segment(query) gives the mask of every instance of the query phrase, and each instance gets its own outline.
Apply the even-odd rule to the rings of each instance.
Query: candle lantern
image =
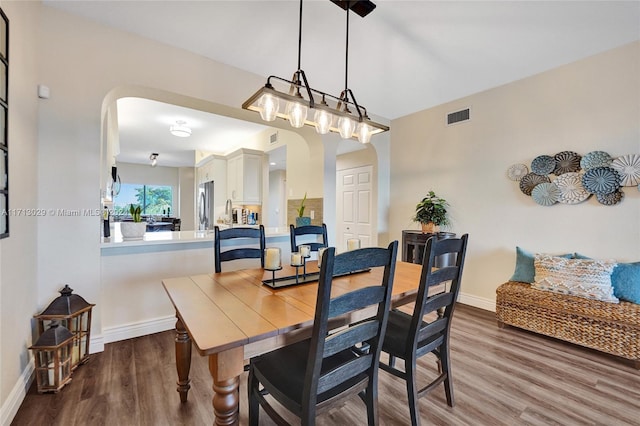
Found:
[[[45,332],[41,334],[36,343],[29,348],[34,352],[36,378],[37,384],[37,389],[39,393],[48,392],[57,392],[69,382],[71,381],[72,364],[71,355],[74,339],[74,334],[69,331],[66,327],[62,326],[56,321],[52,321],[49,328]]]
[[[91,311],[95,304],[88,303],[85,299],[78,295],[72,293],[73,289],[66,285],[60,292],[61,296],[55,299],[51,303],[41,314],[34,316],[38,321],[38,331],[41,336],[47,328],[51,326],[53,322],[57,322],[73,334],[73,343],[71,353],[71,368],[74,369],[79,365],[86,362],[89,357],[90,334],[91,324]]]

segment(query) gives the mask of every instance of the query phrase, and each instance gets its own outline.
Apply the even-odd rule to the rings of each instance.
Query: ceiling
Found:
[[[372,117],[393,119],[539,73],[640,39],[640,1],[425,1],[378,0],[376,9],[365,18],[350,14],[348,85],[359,102],[366,107]],[[42,0],[44,4],[189,51],[265,77],[272,74],[289,79],[297,67],[299,1],[295,0],[219,1],[99,1]],[[345,12],[327,0],[308,0],[304,1],[301,66],[313,88],[337,95],[345,86]],[[246,88],[247,97],[259,87]],[[245,132],[258,131],[252,124]],[[127,141],[121,138],[123,153]]]

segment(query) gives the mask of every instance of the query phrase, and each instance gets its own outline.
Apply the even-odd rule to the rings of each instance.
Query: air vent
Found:
[[[470,108],[467,108],[462,110],[454,112],[447,114],[447,125],[450,125],[470,120]]]
[[[278,138],[278,134],[277,132],[271,135],[270,136],[270,144],[273,144],[277,142]]]

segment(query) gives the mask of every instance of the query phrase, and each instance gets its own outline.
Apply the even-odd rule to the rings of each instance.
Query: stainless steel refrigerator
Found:
[[[212,230],[215,222],[214,215],[214,181],[212,181],[199,184],[198,191],[198,230]]]

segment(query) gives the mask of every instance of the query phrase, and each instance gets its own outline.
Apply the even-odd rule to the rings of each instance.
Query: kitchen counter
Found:
[[[214,231],[204,231],[146,232],[142,240],[123,241],[120,231],[120,224],[116,222],[110,238],[103,238],[100,245],[101,251],[101,284],[104,296],[100,306],[102,321],[102,336],[92,336],[92,344],[102,344],[172,329],[175,325],[175,312],[161,285],[162,280],[166,278],[214,273]],[[290,258],[290,240],[288,227],[265,229],[267,247],[280,247],[284,263]],[[243,259],[230,262],[224,266],[225,270],[233,269],[254,268],[260,264],[258,259]],[[243,241],[224,241],[223,246],[232,246]],[[103,350],[96,346],[92,352]]]
[[[162,232],[146,232],[142,240],[123,240],[120,230],[120,224],[115,222],[111,237],[101,239],[101,249],[106,249],[120,247],[129,247],[172,244],[203,243],[213,243],[214,238],[214,234],[213,230],[207,231],[184,231]],[[267,240],[277,237],[289,237],[289,227],[269,227],[265,229],[265,236]],[[221,229],[228,228],[228,225],[219,225]]]

